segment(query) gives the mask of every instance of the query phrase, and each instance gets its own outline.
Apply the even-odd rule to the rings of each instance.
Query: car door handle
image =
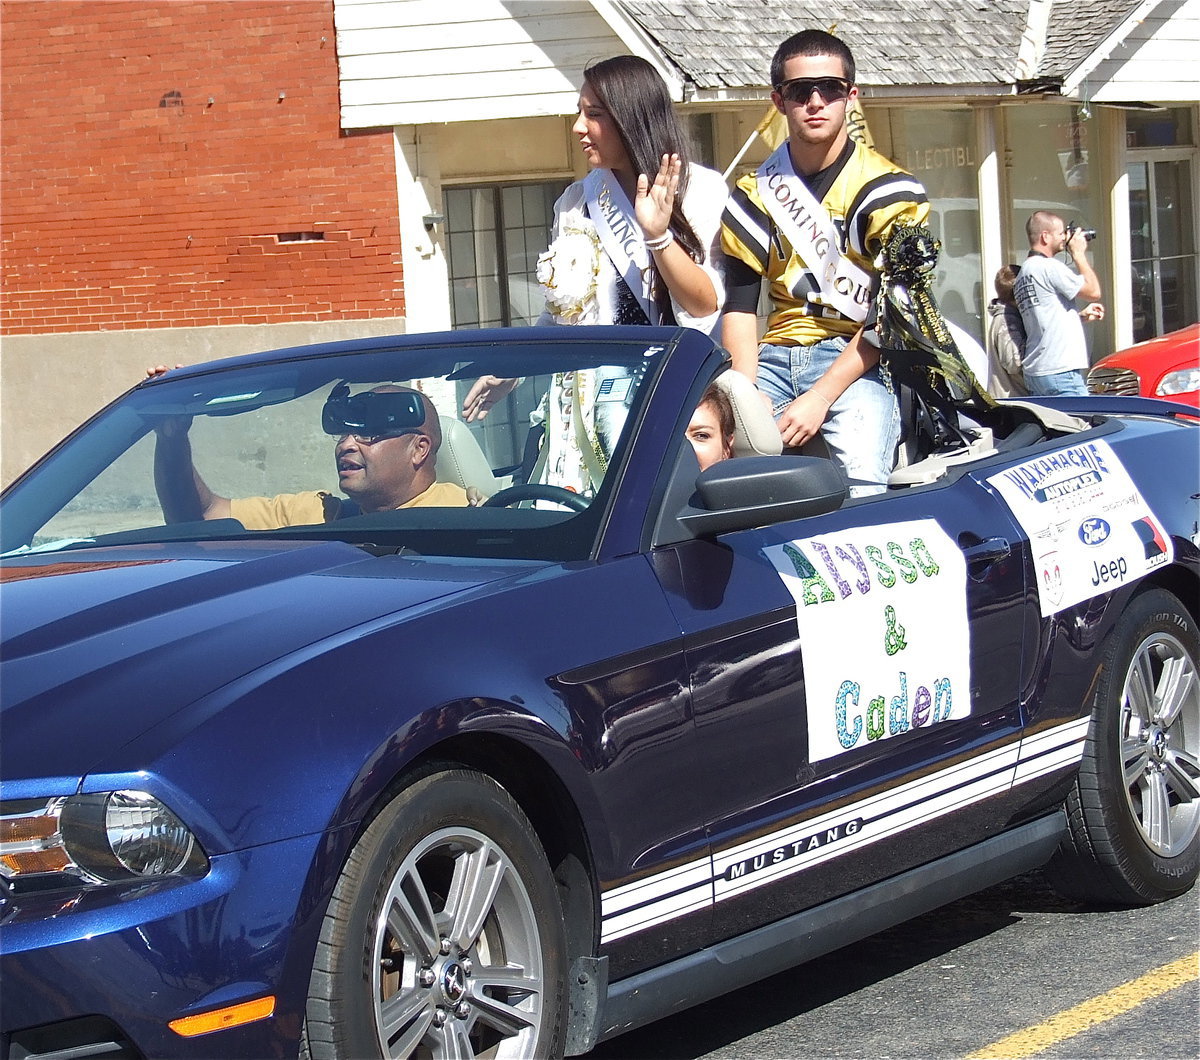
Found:
[[[1003,538],[993,537],[984,540],[963,549],[963,553],[968,565],[994,563],[1011,555],[1012,547],[1009,541]]]

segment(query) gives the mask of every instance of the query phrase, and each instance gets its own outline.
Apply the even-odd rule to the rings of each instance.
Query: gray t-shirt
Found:
[[[1023,369],[1025,375],[1045,376],[1067,371],[1088,369],[1088,356],[1081,317],[1074,307],[1074,301],[1084,283],[1084,278],[1059,260],[1040,254],[1031,254],[1022,265],[1014,289],[1014,298],[1020,310],[1027,337]]]

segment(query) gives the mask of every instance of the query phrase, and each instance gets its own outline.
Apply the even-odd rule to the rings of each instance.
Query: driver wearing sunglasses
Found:
[[[879,277],[873,263],[894,226],[924,222],[930,210],[925,190],[913,177],[851,136],[846,110],[858,99],[853,56],[844,42],[824,31],[804,30],[782,42],[771,65],[772,103],[787,121],[788,140],[755,172],[738,179],[723,219],[727,290],[721,340],[731,354],[734,368],[753,379],[770,403],[785,447],[799,448],[819,434],[846,479],[852,496],[864,496],[885,490],[899,434],[899,409],[872,337],[871,312]],[[772,308],[760,346],[756,313],[762,281],[768,282]]]
[[[154,466],[155,488],[167,523],[233,518],[249,530],[277,529],[284,526],[327,523],[358,514],[414,507],[467,507],[467,493],[455,483],[437,481],[436,458],[443,437],[437,412],[428,396],[406,387],[385,384],[352,396],[346,383],[337,384],[322,409],[322,429],[334,439],[334,457],[339,487],[347,501],[321,489],[266,497],[228,498],[213,492],[194,468],[189,437],[190,417],[175,417],[157,425]]]

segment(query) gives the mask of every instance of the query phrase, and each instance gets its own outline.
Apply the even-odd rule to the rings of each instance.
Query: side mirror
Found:
[[[805,518],[838,510],[847,499],[848,490],[840,473],[831,461],[813,457],[750,457],[725,460],[712,466],[698,476],[695,493],[678,517],[679,523],[694,537],[699,538]]]

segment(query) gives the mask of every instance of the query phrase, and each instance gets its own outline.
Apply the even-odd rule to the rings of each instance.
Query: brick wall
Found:
[[[341,134],[332,0],[217,0],[213,2],[9,0],[0,5],[3,120],[0,126],[0,250],[3,260],[0,332],[13,335],[167,327],[398,317],[404,314],[393,146],[390,129]]]

